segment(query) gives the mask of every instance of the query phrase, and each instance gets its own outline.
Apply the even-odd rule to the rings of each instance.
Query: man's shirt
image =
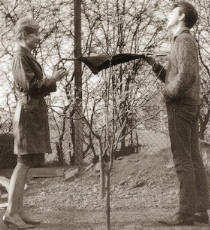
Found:
[[[155,64],[153,67],[154,72],[156,73],[160,80],[162,80],[165,84],[165,88],[163,92],[166,102],[170,102],[177,101],[183,104],[198,105],[201,103],[200,94],[200,82],[199,69],[198,52],[196,42],[194,38],[187,27],[183,27],[174,37],[174,41],[171,50],[168,61],[168,66],[166,70],[159,64]]]

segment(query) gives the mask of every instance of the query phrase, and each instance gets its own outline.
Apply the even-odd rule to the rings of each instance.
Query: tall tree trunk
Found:
[[[58,163],[60,166],[64,164],[64,157],[63,150],[62,141],[60,141],[56,143],[57,154],[58,158]]]
[[[107,230],[111,230],[111,214],[110,199],[110,175],[111,171],[109,169],[106,174],[106,183],[107,181],[106,186],[106,208],[107,224]]]
[[[82,66],[80,61],[76,60],[75,59],[74,66],[74,70],[75,78],[74,76],[75,84],[75,101],[76,105],[75,120],[75,164],[79,165],[83,164],[83,131],[82,110]],[[81,0],[74,0],[74,34],[75,32],[74,41],[74,54],[75,58],[79,58],[81,55],[81,25]]]
[[[99,157],[100,173],[100,198],[103,199],[105,195],[105,170],[104,165],[103,152],[103,148],[100,138],[99,140],[100,152]]]

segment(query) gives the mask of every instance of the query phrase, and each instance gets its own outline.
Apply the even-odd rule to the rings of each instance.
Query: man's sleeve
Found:
[[[197,48],[195,43],[193,39],[188,36],[183,36],[175,45],[175,54],[177,61],[177,66],[178,74],[174,76],[174,80],[167,85],[163,91],[163,93],[166,99],[172,100],[176,100],[182,98],[184,93],[189,89],[191,88],[196,79],[198,71],[198,65]]]
[[[157,76],[161,81],[165,83],[166,71],[166,70],[162,65],[158,63],[154,63],[152,67],[153,70]]]

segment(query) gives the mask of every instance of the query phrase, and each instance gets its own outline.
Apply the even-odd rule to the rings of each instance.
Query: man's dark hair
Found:
[[[193,27],[195,24],[198,18],[198,14],[195,8],[194,7],[194,6],[187,2],[183,1],[179,1],[179,2],[173,4],[172,10],[173,9],[177,7],[180,7],[181,9],[181,13],[184,13],[185,14],[185,18],[184,20],[186,27],[190,28],[189,29]]]

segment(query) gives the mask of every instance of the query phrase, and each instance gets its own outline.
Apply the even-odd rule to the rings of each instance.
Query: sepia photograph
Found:
[[[39,230],[210,230],[210,225],[210,56],[210,0],[205,0],[0,0],[0,230],[34,229]]]

